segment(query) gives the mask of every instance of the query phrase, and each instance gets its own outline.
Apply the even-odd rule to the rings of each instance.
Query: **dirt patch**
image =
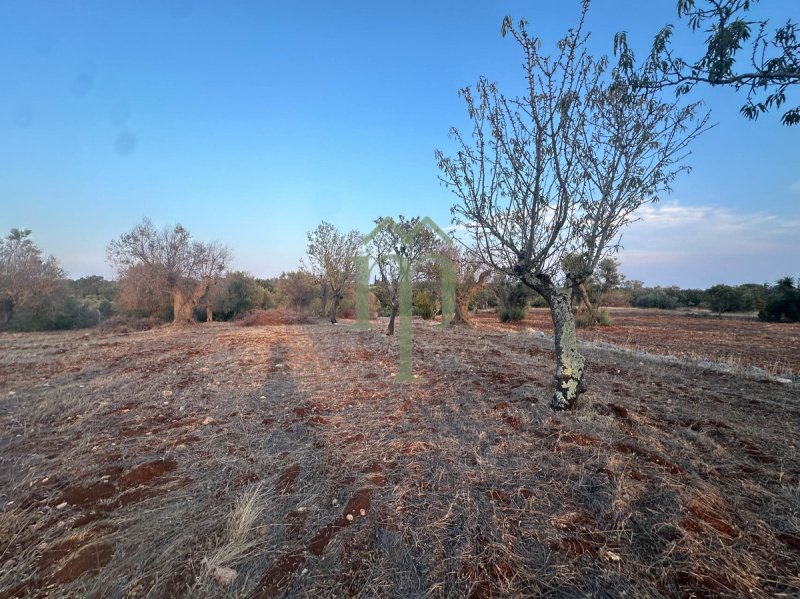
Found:
[[[177,462],[173,460],[158,460],[146,463],[138,466],[131,471],[119,478],[119,485],[122,489],[140,485],[145,485],[154,479],[173,471],[177,468]]]
[[[73,581],[84,575],[95,575],[100,572],[102,568],[110,562],[113,556],[113,547],[107,543],[94,543],[83,547],[71,555],[63,565],[53,575],[53,581],[58,584],[65,584]]]
[[[276,492],[283,494],[291,493],[294,488],[297,479],[301,471],[299,464],[293,464],[284,470],[281,474],[276,485]]]
[[[291,580],[299,568],[305,563],[306,559],[304,555],[300,552],[295,552],[282,557],[272,566],[267,571],[264,576],[258,584],[256,589],[252,596],[253,599],[270,599],[277,596],[287,585]]]

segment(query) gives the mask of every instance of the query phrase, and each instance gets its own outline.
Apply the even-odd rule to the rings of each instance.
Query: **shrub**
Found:
[[[659,289],[634,298],[632,304],[634,307],[647,308],[674,309],[679,304],[676,298],[666,293],[665,291]]]
[[[415,314],[421,317],[425,320],[429,320],[435,316],[439,310],[439,304],[437,298],[430,290],[424,288],[416,291],[414,298],[414,310]]]
[[[599,310],[587,310],[582,314],[576,316],[575,323],[577,328],[590,328],[596,326],[613,326],[613,320],[609,313],[603,309]]]
[[[515,306],[502,306],[497,309],[498,317],[501,322],[510,322],[508,321],[516,322],[524,320],[527,315],[527,306],[513,305]]]

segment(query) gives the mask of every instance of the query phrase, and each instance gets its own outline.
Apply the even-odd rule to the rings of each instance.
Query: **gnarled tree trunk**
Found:
[[[208,287],[207,283],[200,283],[194,291],[189,293],[179,287],[172,290],[173,306],[173,325],[180,325],[194,324],[194,311],[198,303],[207,291]]]
[[[576,329],[574,317],[572,310],[572,292],[570,288],[563,288],[551,287],[545,296],[549,303],[554,329],[554,337],[557,361],[555,377],[555,388],[551,406],[555,410],[573,409],[578,398],[585,390],[583,379],[585,364],[585,359],[578,350]]]
[[[545,298],[549,305],[554,328],[554,337],[557,362],[554,380],[555,386],[551,407],[556,410],[574,409],[578,398],[586,389],[583,379],[585,366],[585,359],[578,350],[577,336],[574,315],[572,309],[573,285],[559,287],[546,275],[539,274],[536,284],[527,284]]]
[[[454,317],[451,324],[456,325],[463,325],[471,328],[473,324],[469,316],[469,304],[474,296],[484,285],[490,273],[489,271],[484,271],[474,283],[470,284],[463,283],[456,286],[455,310]]]

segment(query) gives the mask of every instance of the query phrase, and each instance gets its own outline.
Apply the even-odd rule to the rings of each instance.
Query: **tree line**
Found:
[[[209,278],[193,277],[188,270],[177,276],[174,257],[162,253],[163,264],[126,262],[113,281],[96,275],[70,280],[53,256],[46,256],[33,241],[30,230],[12,229],[0,242],[0,330],[23,331],[78,329],[148,318],[154,322],[227,321],[238,319],[256,310],[283,308],[311,316],[355,319],[355,272],[348,258],[368,250],[374,266],[369,292],[370,316],[388,317],[387,334],[393,334],[399,309],[400,272],[393,257],[402,252],[411,259],[412,314],[426,320],[441,315],[442,295],[440,263],[422,257],[437,253],[444,255],[453,263],[456,285],[455,324],[469,324],[477,311],[494,312],[500,321],[522,321],[530,308],[548,308],[544,297],[509,277],[481,266],[477,258],[461,248],[438,241],[432,231],[422,226],[417,237],[408,236],[421,219],[400,217],[380,217],[375,223],[390,223],[366,250],[360,243],[362,236],[353,230],[349,235],[351,245],[339,245],[348,238],[328,222],[309,233],[309,264],[269,279],[226,268],[230,253],[226,248],[220,271]],[[786,276],[772,284],[715,285],[707,289],[645,286],[641,281],[626,279],[615,258],[605,258],[572,300],[577,326],[611,325],[606,307],[628,307],[670,309],[703,308],[719,314],[736,312],[757,313],[761,320],[776,322],[800,321],[800,281]],[[143,228],[139,224],[131,231],[148,232],[150,248],[158,237],[176,251],[179,237],[187,247],[197,249],[184,227],[174,226],[155,235],[152,223]],[[173,293],[180,280],[178,311]],[[414,242],[406,248],[400,245],[401,237]],[[185,296],[191,298],[188,312]]]

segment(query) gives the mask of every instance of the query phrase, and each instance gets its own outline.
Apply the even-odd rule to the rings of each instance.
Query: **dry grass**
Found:
[[[275,308],[264,310],[255,310],[244,314],[237,318],[236,323],[240,326],[261,326],[309,324],[313,322],[312,318],[305,314],[284,308]]]
[[[639,361],[637,357],[591,348],[585,409],[556,415],[547,406],[552,366],[550,343],[530,335],[452,328],[443,332],[421,323],[415,326],[415,384],[394,383],[398,345],[378,329],[361,331],[327,325],[240,328],[227,324],[96,337],[74,333],[0,336],[0,459],[0,564],[0,596],[163,597],[316,597],[753,596],[797,595],[800,591],[800,463],[797,451],[800,416],[797,388],[677,364]]]

